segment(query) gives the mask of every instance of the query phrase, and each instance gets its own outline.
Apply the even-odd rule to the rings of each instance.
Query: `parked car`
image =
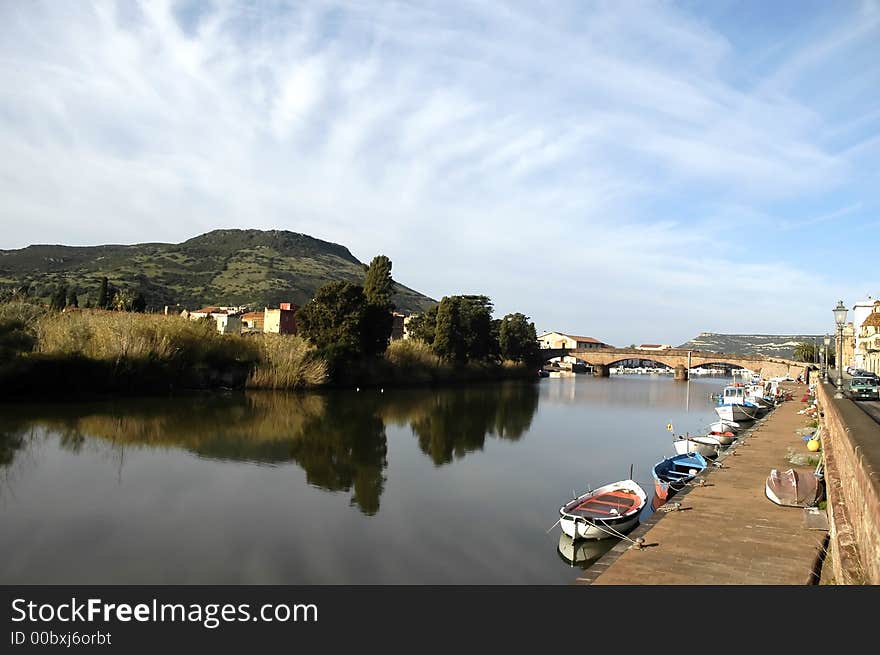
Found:
[[[871,377],[859,376],[852,379],[849,386],[849,394],[852,399],[865,400],[880,400],[880,384],[877,379]]]

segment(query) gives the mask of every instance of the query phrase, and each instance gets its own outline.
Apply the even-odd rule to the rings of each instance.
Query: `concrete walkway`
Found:
[[[644,538],[645,547],[636,551],[624,540],[578,578],[577,584],[639,585],[643,584],[748,585],[762,584],[799,585],[811,583],[827,534],[825,530],[806,529],[803,509],[777,506],[765,497],[764,486],[771,469],[786,469],[792,467],[787,458],[790,449],[799,454],[810,454],[796,429],[807,426],[808,417],[796,413],[807,405],[799,401],[806,392],[806,385],[788,384],[794,399],[783,403],[767,417],[756,425],[741,443],[734,444],[722,460],[723,467],[704,475],[706,486],[693,486],[673,497],[669,503],[680,502],[680,510],[667,512],[658,511],[628,536]],[[807,472],[814,467],[793,467]]]

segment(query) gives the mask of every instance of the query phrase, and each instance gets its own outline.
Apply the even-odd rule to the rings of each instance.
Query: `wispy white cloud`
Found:
[[[778,279],[805,279],[799,261],[763,263],[749,258],[745,240],[717,242],[736,205],[758,226],[780,202],[834,192],[854,176],[851,154],[876,162],[872,136],[858,132],[871,121],[854,122],[859,153],[834,151],[818,138],[835,124],[791,90],[818,64],[878,35],[871,3],[859,19],[846,17],[824,42],[782,56],[774,73],[751,89],[733,83],[739,54],[722,30],[667,3],[561,3],[550,12],[531,3],[378,4],[328,1],[297,3],[7,3],[0,10],[0,149],[0,196],[5,248],[40,242],[96,243],[183,239],[215,227],[287,228],[344,243],[365,260],[380,251],[393,257],[397,278],[435,296],[462,291],[486,291],[503,311],[522,309],[544,322],[596,324],[606,338],[682,340],[710,314],[755,330],[769,316],[718,303],[714,279],[720,271],[760,296],[784,324],[802,316],[805,294]],[[653,327],[619,324],[635,306],[670,318],[657,324],[663,334],[633,334]],[[607,324],[594,308],[609,308]],[[862,206],[855,198],[836,206]]]

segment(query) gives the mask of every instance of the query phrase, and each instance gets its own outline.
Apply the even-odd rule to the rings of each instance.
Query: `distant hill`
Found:
[[[273,306],[286,301],[301,305],[312,299],[317,288],[330,281],[363,282],[364,266],[346,247],[294,232],[228,229],[209,232],[178,244],[155,243],[77,247],[58,245],[33,245],[17,250],[0,250],[0,288],[10,289],[29,284],[32,295],[47,299],[58,284],[65,283],[77,293],[82,307],[88,298],[96,302],[102,277],[106,276],[114,286],[143,292],[149,307],[160,308],[166,305],[194,308],[206,305],[232,305]],[[437,301],[397,283],[392,301],[404,312],[422,311]]]
[[[821,348],[823,335],[749,335],[721,334],[705,332],[677,347],[677,348],[729,353],[761,355],[792,359],[794,349],[798,343],[805,342],[818,344]]]

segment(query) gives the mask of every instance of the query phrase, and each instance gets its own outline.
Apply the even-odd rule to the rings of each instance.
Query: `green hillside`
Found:
[[[818,345],[822,343],[822,335],[762,335],[724,334],[705,332],[679,346],[679,349],[707,351],[711,352],[762,355],[790,359],[794,359],[794,351],[799,343],[808,343]]]
[[[229,305],[276,306],[280,302],[291,302],[301,305],[310,300],[319,286],[331,281],[363,282],[364,265],[343,246],[288,231],[216,230],[178,244],[156,243],[78,247],[58,245],[33,245],[19,250],[0,250],[0,289],[7,291],[29,285],[29,294],[48,299],[56,285],[64,283],[77,292],[81,306],[97,300],[102,277],[107,276],[113,286],[143,292],[149,308],[159,309],[166,305],[194,308],[205,305]],[[416,312],[425,309],[436,301],[397,283],[393,301],[402,312]]]

